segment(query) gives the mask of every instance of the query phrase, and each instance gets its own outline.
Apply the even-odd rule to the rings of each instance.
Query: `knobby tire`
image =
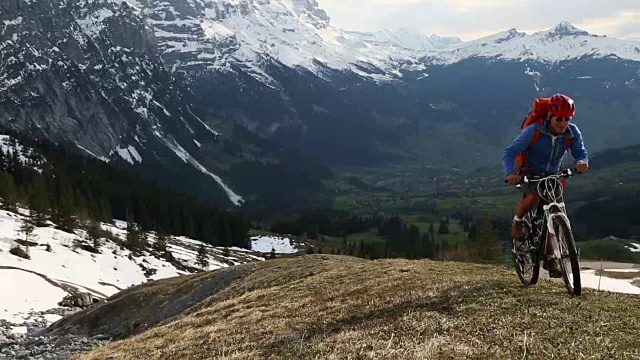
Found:
[[[554,227],[558,244],[562,248],[562,242],[567,251],[571,266],[571,270],[573,277],[573,286],[570,282],[564,260],[565,255],[563,251],[562,255],[563,259],[559,259],[563,279],[568,293],[576,296],[580,295],[582,289],[581,285],[580,268],[574,238],[572,232],[565,219],[561,217],[557,217],[554,222]]]
[[[524,225],[526,229],[525,245],[529,248],[528,251],[531,258],[532,265],[530,278],[525,272],[520,261],[522,260],[520,256],[514,252],[513,255],[513,259],[517,275],[522,284],[525,286],[535,285],[539,279],[540,265],[538,249],[535,248],[534,243],[532,243],[531,224],[533,220],[530,213],[525,216],[525,221]],[[521,249],[515,249],[515,245],[512,247],[517,251]],[[513,245],[517,240],[513,239]]]

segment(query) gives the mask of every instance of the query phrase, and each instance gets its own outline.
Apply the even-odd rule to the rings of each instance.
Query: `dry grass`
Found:
[[[536,359],[559,358],[640,358],[638,335],[640,331],[640,296],[596,292],[585,288],[581,297],[569,297],[562,284],[545,282],[531,288],[521,287],[513,270],[487,265],[419,260],[383,260],[371,261],[343,256],[315,255],[255,263],[244,276],[190,310],[187,316],[76,358],[89,359],[180,359],[263,359],[274,358],[297,359],[454,359],[519,358]]]

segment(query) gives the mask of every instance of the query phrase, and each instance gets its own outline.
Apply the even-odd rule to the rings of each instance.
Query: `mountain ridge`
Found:
[[[591,34],[574,26],[566,21],[562,21],[552,28],[527,34],[514,28],[469,41],[447,47],[439,54],[429,54],[425,56],[428,62],[436,64],[452,64],[473,57],[508,59],[521,61],[528,60],[547,62],[555,62],[583,57],[606,58],[611,56],[627,60],[640,61],[640,41],[624,40]]]
[[[588,133],[606,132],[608,136],[617,136],[624,147],[634,130],[633,110],[639,83],[638,61],[623,59],[629,54],[635,56],[635,43],[587,35],[563,22],[544,34],[526,35],[513,30],[471,43],[431,36],[400,45],[375,33],[368,43],[358,35],[331,26],[329,17],[315,1],[265,0],[220,1],[152,0],[70,0],[53,3],[12,0],[4,3],[0,21],[0,92],[0,122],[58,140],[74,141],[81,151],[167,181],[230,208],[297,207],[331,203],[333,174],[344,169],[401,168],[445,169],[478,166],[499,155],[495,140],[511,134],[513,119],[524,117],[533,98],[560,91],[569,92],[579,105],[593,107],[579,115]],[[504,109],[489,108],[492,93],[505,97]],[[606,128],[597,120],[604,115],[616,117],[619,126]],[[439,50],[431,53],[413,49],[427,46],[431,40]],[[608,146],[599,138],[593,138],[595,150]],[[269,192],[283,193],[282,200]],[[604,101],[614,95],[618,102]],[[592,51],[602,42],[602,51]]]

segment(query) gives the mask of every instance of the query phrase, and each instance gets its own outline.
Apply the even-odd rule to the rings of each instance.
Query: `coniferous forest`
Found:
[[[370,259],[387,258],[470,260],[481,262],[499,262],[503,260],[503,247],[508,245],[499,239],[509,239],[510,224],[496,219],[491,219],[489,215],[475,216],[470,214],[456,213],[450,219],[447,215],[436,222],[432,222],[428,230],[421,232],[418,227],[396,215],[379,215],[369,216],[357,215],[341,210],[323,209],[300,214],[299,218],[272,223],[267,230],[276,233],[303,236],[314,241],[316,248],[328,253],[343,254]],[[441,236],[449,233],[450,222],[456,219],[469,237],[462,242],[449,243],[446,239],[441,241]],[[375,238],[352,238],[348,235],[368,233]],[[308,254],[319,250],[307,247]],[[334,239],[328,241],[325,236]]]
[[[43,226],[48,219],[64,230],[70,231],[89,220],[111,222],[113,218],[137,223],[141,230],[194,238],[215,246],[234,246],[249,248],[248,232],[250,225],[243,214],[219,210],[216,206],[200,202],[193,196],[161,186],[153,182],[141,180],[133,174],[114,167],[100,160],[80,155],[65,146],[35,139],[3,129],[2,133],[10,136],[10,142],[0,153],[0,195],[4,209],[15,211],[17,204],[31,209],[31,217],[37,226]],[[12,151],[19,148],[23,151]]]

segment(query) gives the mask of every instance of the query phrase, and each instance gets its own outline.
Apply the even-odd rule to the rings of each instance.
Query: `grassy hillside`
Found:
[[[98,333],[126,338],[80,357],[84,359],[103,359],[111,356],[118,359],[157,358],[231,358],[246,359],[283,358],[310,359],[314,358],[439,359],[529,358],[540,359],[563,357],[631,358],[640,356],[637,339],[640,328],[640,296],[600,292],[586,289],[580,297],[569,297],[561,283],[542,282],[533,288],[521,287],[513,270],[501,267],[465,263],[398,260],[366,260],[343,256],[311,255],[301,257],[272,260],[188,276],[157,281],[125,290],[107,303],[75,314],[55,324],[54,335],[69,332],[91,335]]]
[[[581,242],[577,244],[581,252],[580,254],[580,258],[586,260],[600,260],[622,262],[640,264],[640,252],[636,251],[632,251],[629,249],[635,249],[635,244],[640,244],[640,241],[636,240],[616,239],[608,239],[606,240],[600,239],[598,240],[592,240]]]

